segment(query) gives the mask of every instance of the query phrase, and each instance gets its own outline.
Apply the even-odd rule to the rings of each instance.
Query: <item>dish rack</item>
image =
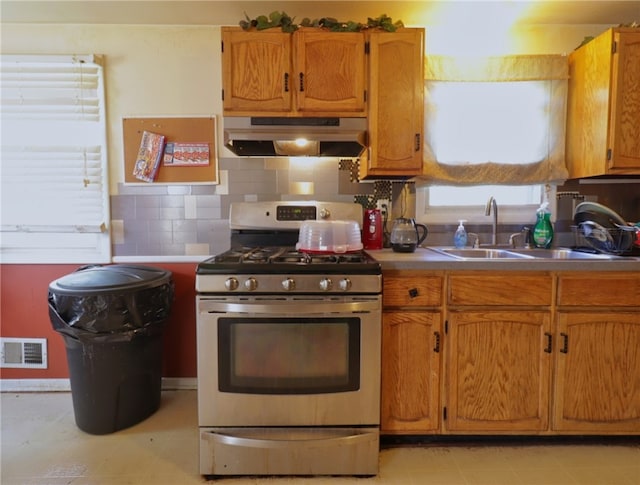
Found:
[[[606,228],[599,226],[596,228],[591,228],[583,223],[583,224],[571,226],[576,248],[584,250],[591,250],[596,252],[617,255],[640,255],[640,247],[634,244],[635,238],[635,230],[629,225],[629,229],[613,228]]]

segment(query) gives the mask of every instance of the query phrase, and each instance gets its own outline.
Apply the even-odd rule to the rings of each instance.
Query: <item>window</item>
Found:
[[[418,179],[417,202],[417,216],[428,222],[454,223],[462,217],[476,223],[485,220],[484,207],[490,196],[495,197],[501,209],[501,222],[523,222],[535,217],[535,211],[544,197],[553,202],[555,184],[564,180],[567,175],[564,159],[564,125],[566,105],[567,60],[562,56],[512,56],[476,59],[451,58],[442,56],[427,56],[425,124],[425,176]]]
[[[102,65],[96,56],[19,56],[3,55],[1,59],[2,94],[1,99],[2,142],[1,181],[1,235],[0,248],[3,263],[104,263],[110,261],[110,242],[107,226],[109,219],[105,109]]]
[[[499,207],[501,224],[515,224],[535,222],[536,211],[543,200],[549,200],[552,204],[552,214],[555,214],[555,199],[556,189],[554,185],[533,184],[522,186],[496,185],[481,185],[465,187],[447,186],[433,186],[416,188],[416,212],[419,220],[430,224],[452,224],[463,218],[470,223],[486,224],[489,220],[485,214],[486,204],[490,197],[494,197]]]

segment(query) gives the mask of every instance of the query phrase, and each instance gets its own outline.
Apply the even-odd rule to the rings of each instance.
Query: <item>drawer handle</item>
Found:
[[[299,74],[300,88],[300,92],[304,92],[304,75],[302,72],[300,73]]]
[[[439,353],[440,351],[440,333],[436,331],[435,333],[434,331],[434,339],[435,341],[434,352]]]
[[[547,339],[547,345],[544,350],[545,353],[551,353],[552,351],[552,334],[548,332],[545,332],[545,335]]]
[[[285,92],[289,92],[289,73],[284,73],[284,90]]]
[[[566,333],[562,333],[560,334],[563,339],[563,345],[560,351],[562,353],[568,354],[568,336]]]
[[[413,289],[409,289],[408,293],[411,298],[415,298],[419,296],[418,295],[419,293],[417,288],[411,288]]]

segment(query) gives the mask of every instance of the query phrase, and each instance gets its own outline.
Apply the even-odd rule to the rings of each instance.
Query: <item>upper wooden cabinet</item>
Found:
[[[362,33],[328,32],[302,29],[293,33],[294,45],[294,82],[296,86],[296,110],[309,115],[319,112],[342,112],[348,116],[365,116],[366,78],[365,38]]]
[[[570,178],[577,178],[604,175],[640,174],[640,28],[611,28],[569,55],[570,72],[567,114],[566,160]]]
[[[411,177],[422,173],[424,106],[424,29],[402,29],[394,33],[380,32],[373,32],[368,35],[370,47],[369,72],[369,153],[360,162],[360,179],[375,178]]]
[[[245,31],[238,27],[222,27],[223,104],[224,114],[230,116],[332,116],[366,117],[366,72],[365,35],[361,33],[328,32],[316,29],[300,29],[292,34],[273,29],[262,31]]]

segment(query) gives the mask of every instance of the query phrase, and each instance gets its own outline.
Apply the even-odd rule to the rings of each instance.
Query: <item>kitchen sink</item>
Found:
[[[514,252],[502,249],[474,248],[432,248],[431,249],[437,252],[460,259],[530,259],[534,256]]]
[[[600,260],[623,259],[621,256],[591,253],[572,250],[568,248],[540,249],[518,249],[476,248],[430,247],[431,250],[457,259],[529,259],[578,260]]]
[[[560,248],[556,249],[510,249],[509,252],[526,255],[536,258],[553,259],[591,260],[614,259],[618,259],[622,258],[619,256],[604,254],[600,254],[577,251],[566,248]]]

